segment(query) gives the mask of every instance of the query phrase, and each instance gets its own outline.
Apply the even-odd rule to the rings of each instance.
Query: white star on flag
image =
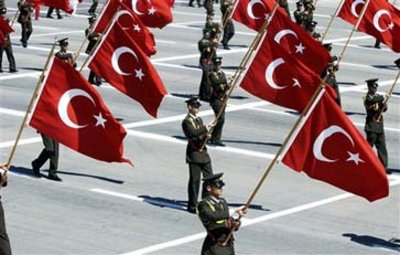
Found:
[[[144,77],[145,76],[142,71],[142,69],[137,69],[139,70],[135,69],[136,74],[135,77],[137,78],[141,81],[142,81],[142,77]]]
[[[347,154],[348,152],[349,158],[345,161],[353,161],[357,166],[359,163],[359,162],[363,163],[364,161],[359,157],[359,153],[354,153],[354,154],[348,151]]]
[[[300,42],[299,45],[295,45],[296,49],[296,53],[301,53],[302,55],[305,48]]]
[[[141,32],[141,29],[139,25],[138,24],[134,24],[133,28],[134,26],[134,31]]]
[[[302,86],[300,84],[298,80],[299,79],[293,78],[292,79],[294,83],[293,84],[294,88],[295,86],[300,87]]]
[[[102,113],[101,115],[101,111],[98,116],[94,115],[93,116],[96,120],[95,128],[96,127],[100,125],[103,127],[104,130],[105,126],[105,122],[107,122],[107,120],[103,118]]]
[[[156,13],[156,9],[152,6],[149,10],[148,8],[148,14],[150,15],[154,15]]]

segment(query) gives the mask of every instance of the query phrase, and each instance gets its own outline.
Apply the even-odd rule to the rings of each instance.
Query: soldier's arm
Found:
[[[221,220],[225,220],[229,219],[229,210],[220,211],[216,211],[214,212],[207,203],[208,202],[200,201],[197,207],[198,213],[198,214],[204,225],[205,224],[206,225],[208,223],[214,223]]]

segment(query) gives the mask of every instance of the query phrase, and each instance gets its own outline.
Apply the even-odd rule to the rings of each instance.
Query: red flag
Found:
[[[300,112],[302,111],[321,82],[320,77],[289,53],[284,50],[277,43],[273,46],[269,43],[269,39],[264,36],[249,67],[242,80],[240,86],[250,93],[260,98],[281,106],[296,110]],[[332,89],[329,87],[330,92],[335,95]]]
[[[14,31],[9,24],[7,20],[5,20],[3,16],[0,15],[0,31],[4,33],[9,33],[14,32]]]
[[[273,19],[268,28],[268,37],[272,45],[276,44],[280,44],[283,48],[291,53],[317,74],[319,74],[323,72],[331,59],[331,56],[321,43],[312,38],[304,29],[279,12],[274,15]]]
[[[45,79],[44,84],[32,113],[29,123],[33,128],[70,148],[88,156],[96,159],[108,162],[126,162],[132,164],[128,159],[123,158],[123,146],[122,141],[126,135],[126,131],[119,122],[117,122],[101,99],[97,91],[86,81],[84,77],[69,64],[64,62],[57,58],[54,58],[49,73]]]
[[[167,93],[162,81],[149,59],[140,48],[126,33],[121,27],[118,22],[114,22],[101,41],[93,55],[89,61],[89,68],[95,73],[103,77],[113,86],[123,93],[139,102],[150,115],[157,117],[157,110],[163,98]]]
[[[94,31],[98,33],[103,33],[111,21],[115,17],[128,35],[135,41],[148,56],[154,55],[156,53],[154,36],[146,26],[142,22],[138,16],[134,13],[124,4],[118,1],[108,1],[105,6],[104,10],[100,15],[94,27]]]
[[[383,166],[375,154],[370,146],[361,134],[331,97],[322,91],[321,98],[317,98],[314,105],[314,109],[311,109],[305,118],[305,122],[294,139],[288,150],[284,155],[282,161],[285,165],[294,170],[299,172],[303,171],[312,178],[326,182],[347,191],[358,195],[372,201],[388,196],[388,181],[386,173]]]
[[[263,23],[268,16],[272,11],[275,5],[276,1],[274,0],[257,0],[241,1],[237,0],[234,9],[232,13],[232,18],[238,22],[243,24],[253,30],[258,31],[261,29]],[[278,8],[277,12],[278,12],[287,17],[287,13],[282,9]]]
[[[392,5],[386,1],[370,1],[364,15],[358,28],[359,30],[368,34],[376,38],[380,41],[384,43],[394,51],[396,52],[400,52],[400,42],[399,38],[400,30],[400,10],[397,9]],[[365,2],[357,0],[356,1],[346,0],[337,15],[344,20],[354,25],[357,21]]]
[[[121,0],[130,7],[133,11],[142,21],[145,25],[149,27],[153,27],[162,28],[173,21],[173,16],[171,10],[171,0]]]
[[[46,6],[52,7],[63,10],[64,11],[70,14],[72,14],[74,10],[72,6],[69,1],[70,0],[43,0],[43,4]]]

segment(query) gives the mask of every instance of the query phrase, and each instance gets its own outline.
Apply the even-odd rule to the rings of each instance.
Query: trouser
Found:
[[[224,32],[222,42],[223,45],[228,45],[228,43],[234,35],[235,34],[235,30],[234,25],[232,21],[228,21],[224,29]]]
[[[32,23],[29,19],[27,22],[21,23],[22,33],[22,35],[21,42],[26,43],[27,43],[33,31],[32,24]]]
[[[13,71],[17,70],[16,69],[15,59],[13,55],[12,46],[10,42],[7,47],[4,48],[3,45],[0,45],[0,70],[2,70],[2,61],[3,51],[7,52],[6,53],[9,64],[9,68],[10,72]]]
[[[381,43],[377,38],[374,46],[376,48],[380,48],[380,43]]]
[[[100,85],[101,83],[101,76],[96,75],[93,71],[90,71],[88,79],[88,81],[92,84]]]
[[[198,6],[202,5],[201,4],[201,1],[200,0],[196,0]],[[189,3],[189,5],[193,5],[194,0],[190,0]]]
[[[385,139],[385,134],[383,133],[378,133],[367,131],[366,132],[367,136],[367,140],[371,147],[375,146],[377,150],[378,156],[384,167],[387,171],[388,165],[388,156]]]
[[[222,132],[225,120],[225,109],[224,109],[214,128],[212,133],[212,137],[210,140],[210,141],[219,142],[221,141]],[[215,100],[215,99],[211,101],[211,106],[214,112],[215,116],[217,116],[219,112],[222,108],[223,102],[220,100]]]
[[[92,3],[92,4],[89,9],[88,12],[90,14],[94,14],[97,8],[98,4],[98,0],[93,0]]]
[[[3,207],[1,201],[0,202],[0,254],[5,255],[12,255],[11,248],[8,236],[6,229],[4,213]]]
[[[47,14],[47,16],[49,16],[53,13],[54,9],[56,10],[56,12],[57,16],[58,16],[62,15],[60,13],[60,9],[55,9],[54,7],[49,7]]]
[[[59,143],[51,138],[45,135],[41,134],[44,146],[45,147],[39,155],[38,158],[33,161],[33,163],[36,167],[41,168],[45,163],[50,158],[50,162],[49,175],[53,175],[56,174],[58,168],[59,148]]]
[[[197,204],[201,178],[201,173],[203,176],[203,178],[213,174],[212,169],[211,162],[207,162],[209,163],[189,163],[189,172],[188,193],[188,208],[195,209],[195,208]],[[206,197],[207,193],[206,187],[205,186],[203,182],[202,193],[202,198]]]

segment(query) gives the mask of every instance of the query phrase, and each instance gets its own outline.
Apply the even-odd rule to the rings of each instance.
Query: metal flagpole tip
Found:
[[[400,67],[400,58],[394,61],[394,62],[399,69]]]

